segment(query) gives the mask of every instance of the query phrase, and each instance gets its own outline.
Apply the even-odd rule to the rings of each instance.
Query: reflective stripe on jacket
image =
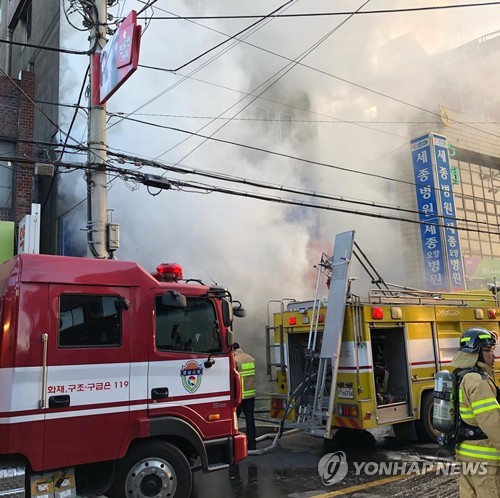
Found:
[[[255,387],[255,359],[240,349],[234,351],[234,355],[238,371],[242,381],[242,399],[254,398],[256,394]]]
[[[467,424],[474,427],[479,427],[487,437],[487,439],[477,440],[466,440],[458,444],[456,448],[457,460],[467,461],[476,460],[487,462],[492,465],[500,466],[500,404],[496,398],[497,390],[492,375],[492,369],[483,363],[478,362],[478,366],[488,374],[488,379],[475,372],[466,373],[460,385],[459,394],[459,413],[462,420]]]

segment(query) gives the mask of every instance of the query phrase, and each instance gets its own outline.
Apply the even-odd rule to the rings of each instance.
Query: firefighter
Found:
[[[459,407],[459,438],[456,447],[456,459],[462,462],[482,462],[476,472],[464,472],[464,465],[460,477],[460,498],[482,497],[500,497],[500,418],[499,389],[495,384],[493,376],[495,357],[496,335],[491,331],[481,328],[471,328],[464,332],[460,340],[460,349],[451,363],[459,377],[463,375],[458,389]]]
[[[242,381],[242,401],[237,410],[238,418],[243,411],[246,423],[246,432],[248,444],[248,450],[256,450],[256,432],[254,416],[255,398],[256,393],[255,388],[255,359],[242,350],[239,343],[235,342],[233,346],[234,350],[234,355],[238,371]]]

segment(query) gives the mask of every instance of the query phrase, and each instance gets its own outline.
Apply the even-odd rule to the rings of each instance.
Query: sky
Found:
[[[215,172],[264,183],[393,206],[394,183],[347,170],[375,173],[391,178],[410,163],[409,141],[413,138],[408,124],[415,111],[409,106],[393,102],[392,97],[412,104],[423,87],[431,91],[433,82],[419,73],[412,59],[419,50],[428,56],[450,50],[500,28],[500,5],[425,11],[268,19],[251,32],[224,45],[173,73],[141,67],[107,103],[107,110],[159,125],[178,128],[255,148],[222,143],[124,119],[110,118],[106,139],[110,150],[194,169]],[[312,299],[317,275],[314,265],[320,262],[322,252],[331,255],[334,235],[347,230],[356,230],[356,240],[386,281],[403,284],[401,223],[356,215],[247,198],[248,192],[359,211],[381,212],[375,208],[302,196],[209,179],[198,175],[180,175],[146,167],[114,164],[138,171],[207,184],[207,191],[150,189],[112,177],[107,199],[113,222],[120,223],[121,243],[116,258],[136,261],[152,272],[160,262],[177,262],[183,266],[185,277],[226,286],[248,311],[247,317],[234,324],[240,344],[256,356],[262,349],[266,321],[277,305],[269,301],[285,298]],[[286,2],[269,1],[180,0],[167,2],[159,1],[141,15],[144,28],[141,43],[140,65],[176,69],[250,25],[257,19],[159,20],[159,16],[267,15]],[[75,104],[88,62],[85,57],[63,56],[61,101]],[[365,1],[298,0],[286,3],[282,13],[351,12],[361,8]],[[464,2],[413,0],[370,0],[360,11],[454,5]],[[85,184],[81,170],[64,176],[61,191],[67,210],[85,197]],[[61,17],[61,45],[66,48],[88,49],[87,34],[75,30]],[[86,204],[69,213],[75,242],[85,244]],[[144,6],[141,2],[122,0],[110,12],[119,17]],[[362,294],[370,285],[359,266],[354,265],[351,274],[359,278],[353,290]],[[86,122],[81,114],[71,135],[86,141]],[[236,197],[209,191],[214,184],[242,193]],[[293,133],[289,138],[276,119],[292,118]],[[63,128],[71,122],[72,110],[61,110]],[[377,114],[386,102],[385,120],[393,123],[377,123]],[[260,121],[264,112],[270,121]]]

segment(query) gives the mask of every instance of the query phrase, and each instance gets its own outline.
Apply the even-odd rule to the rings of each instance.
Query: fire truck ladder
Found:
[[[331,258],[322,253],[321,261],[317,267],[318,274],[311,316],[309,335],[307,345],[305,352],[305,362],[302,385],[300,387],[297,423],[294,425],[297,427],[307,431],[309,428],[309,421],[312,410],[313,401],[312,392],[313,381],[315,381],[318,364],[319,353],[317,347],[318,330],[321,309],[325,307],[325,290],[329,284],[329,280],[331,277]]]
[[[328,295],[328,306],[323,329],[321,349],[317,366],[316,384],[312,403],[302,407],[303,413],[310,416],[307,430],[310,434],[328,438],[332,437],[332,425],[333,407],[336,390],[336,382],[338,370],[346,304],[349,285],[349,267],[353,253],[354,237],[355,231],[348,231],[336,235],[334,243],[333,254],[331,261],[331,274]],[[317,331],[317,322],[315,327],[311,327],[310,340],[310,346],[315,346]],[[318,275],[318,284],[321,279]]]

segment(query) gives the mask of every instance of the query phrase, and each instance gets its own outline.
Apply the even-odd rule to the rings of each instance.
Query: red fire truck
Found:
[[[206,472],[225,468],[247,456],[246,436],[238,431],[236,409],[241,399],[241,387],[232,352],[233,333],[231,327],[233,315],[244,316],[241,306],[223,287],[209,287],[198,281],[182,280],[182,269],[177,265],[161,264],[152,275],[133,262],[23,254],[0,264],[0,496],[62,498],[83,494],[105,494],[113,498],[134,497],[189,497],[192,484],[192,470],[201,469]]]

